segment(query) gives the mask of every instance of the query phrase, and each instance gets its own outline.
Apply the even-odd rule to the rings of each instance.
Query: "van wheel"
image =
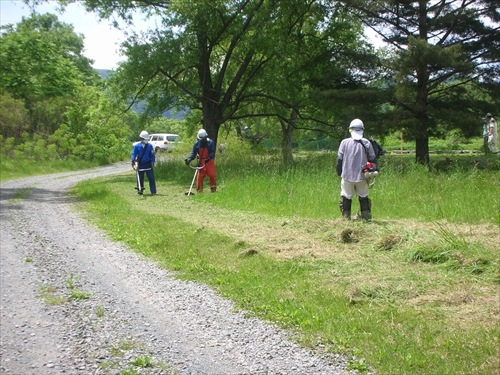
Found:
[[[161,148],[157,146],[155,149],[156,154],[157,153],[160,152]]]

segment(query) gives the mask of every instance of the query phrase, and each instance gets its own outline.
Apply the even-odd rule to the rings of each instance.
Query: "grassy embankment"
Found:
[[[99,165],[98,163],[86,162],[79,160],[71,161],[58,159],[49,161],[29,160],[18,158],[11,158],[1,154],[0,151],[0,181],[4,181],[40,175],[73,171],[94,167]]]
[[[290,170],[282,166],[278,155],[256,156],[229,147],[226,153],[217,157],[219,192],[185,196],[194,173],[180,161],[184,155],[168,154],[168,160],[156,168],[159,196],[135,195],[133,173],[80,183],[74,190],[90,220],[120,241],[176,272],[177,277],[207,283],[248,313],[276,323],[290,330],[300,343],[323,352],[338,352],[354,355],[350,367],[361,371],[373,369],[379,374],[497,374],[500,367],[499,336],[499,211],[500,163],[498,157],[478,155],[431,156],[434,168],[430,172],[414,164],[412,155],[387,155],[381,161],[382,172],[371,192],[374,219],[372,223],[341,221],[338,207],[339,179],[334,174],[335,153],[297,154],[297,164]]]

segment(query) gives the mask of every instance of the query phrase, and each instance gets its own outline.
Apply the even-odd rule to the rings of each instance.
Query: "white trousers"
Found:
[[[341,195],[348,199],[352,199],[355,194],[360,197],[367,197],[369,193],[369,189],[368,182],[365,180],[358,182],[350,182],[342,179],[341,184]]]
[[[497,145],[498,139],[498,135],[496,138],[494,134],[493,136],[488,136],[488,144],[489,148],[492,153],[498,153],[498,149]]]

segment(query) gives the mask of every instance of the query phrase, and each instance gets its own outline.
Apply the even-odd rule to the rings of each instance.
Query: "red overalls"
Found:
[[[205,176],[209,176],[210,186],[211,192],[215,192],[217,187],[216,186],[216,171],[214,159],[210,159],[206,164],[205,159],[209,157],[209,149],[200,147],[198,153],[200,162],[200,166],[205,166],[199,172],[197,179],[196,186],[197,191],[200,192],[203,190],[203,184]]]

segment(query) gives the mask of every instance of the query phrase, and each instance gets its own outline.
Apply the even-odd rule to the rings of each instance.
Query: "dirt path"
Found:
[[[82,180],[131,170],[128,162],[90,170],[29,178],[0,184],[1,295],[0,316],[1,320],[0,373],[25,375],[32,374],[346,374],[347,360],[339,356],[325,360],[289,341],[286,333],[258,320],[245,317],[244,313],[235,313],[232,304],[216,295],[206,286],[176,280],[166,271],[115,243],[83,222],[72,206],[72,201],[66,194],[68,188]]]

